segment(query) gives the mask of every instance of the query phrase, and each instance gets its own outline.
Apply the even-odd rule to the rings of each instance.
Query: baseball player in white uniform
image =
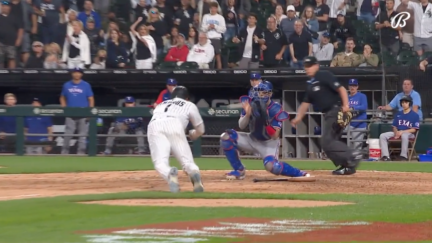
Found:
[[[204,124],[198,109],[194,103],[188,101],[189,97],[188,90],[183,86],[177,86],[171,94],[171,99],[164,101],[155,107],[151,121],[148,126],[148,139],[151,156],[153,162],[156,170],[168,183],[170,191],[175,193],[180,191],[178,179],[178,168],[170,166],[169,159],[171,152],[176,158],[182,166],[184,171],[189,175],[194,188],[193,192],[203,192],[204,190],[198,166],[195,164],[191,150],[185,134],[185,131],[190,121],[194,128],[189,131],[189,136],[192,141],[198,138],[204,133]]]

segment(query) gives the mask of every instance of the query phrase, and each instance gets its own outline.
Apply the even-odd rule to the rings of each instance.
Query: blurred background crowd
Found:
[[[429,56],[432,45],[432,33],[427,29],[432,28],[432,5],[426,0],[420,2],[401,0],[291,0],[14,0],[1,1],[0,30],[0,68],[37,68],[54,69],[73,68],[108,69],[197,68],[235,68],[284,67],[303,68],[302,61],[305,56],[314,55],[325,65],[333,67],[346,67],[390,65],[418,65],[419,61]],[[411,16],[404,27],[391,28],[392,19],[401,17],[400,12],[409,12]]]

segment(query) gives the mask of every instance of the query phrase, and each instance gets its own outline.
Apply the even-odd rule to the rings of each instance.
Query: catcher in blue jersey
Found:
[[[130,131],[134,131],[136,135],[140,135],[137,137],[138,147],[138,154],[144,154],[145,150],[144,146],[143,121],[142,117],[133,117],[129,118],[123,117],[118,117],[115,122],[112,126],[108,131],[108,135],[123,135]],[[112,154],[112,148],[116,137],[107,137],[106,144],[106,148],[103,154],[108,155]],[[131,96],[127,96],[124,101],[125,103],[125,107],[135,107],[135,99]]]
[[[262,157],[264,166],[267,171],[275,175],[280,175],[292,177],[309,177],[310,175],[305,172],[293,167],[285,162],[279,161],[278,156],[280,142],[279,137],[283,121],[287,120],[289,116],[287,112],[283,111],[281,105],[275,102],[271,99],[272,93],[272,84],[267,81],[263,81],[253,89],[253,98],[246,96],[239,97],[243,107],[239,121],[239,126],[242,130],[249,126],[250,133],[238,132],[232,129],[226,130],[221,136],[220,144],[223,149],[227,159],[234,170],[226,174],[226,178],[230,180],[240,179],[244,179],[246,170],[239,157],[239,151],[258,154]]]

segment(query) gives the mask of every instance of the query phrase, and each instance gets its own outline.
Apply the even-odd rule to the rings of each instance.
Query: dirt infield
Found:
[[[224,181],[224,171],[201,171],[206,192],[235,192],[270,193],[347,193],[352,194],[356,193],[371,194],[432,194],[432,174],[428,173],[377,172],[367,171],[360,171],[352,176],[332,176],[329,171],[314,171],[310,172],[317,178],[316,182],[301,183],[287,182],[269,182],[253,183],[251,179],[269,177],[274,179],[274,176],[265,171],[249,171],[245,180],[241,181]],[[131,172],[108,172],[74,173],[32,174],[0,175],[0,200],[10,200],[37,197],[49,197],[65,195],[99,194],[106,193],[136,191],[168,191],[167,185],[155,171],[135,171]],[[186,174],[180,173],[179,178],[181,185],[182,191],[192,191],[192,186]]]

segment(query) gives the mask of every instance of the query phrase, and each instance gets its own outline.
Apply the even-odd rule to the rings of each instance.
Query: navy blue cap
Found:
[[[168,79],[166,83],[168,85],[172,86],[176,86],[177,85],[177,81],[174,79]]]
[[[33,102],[38,102],[42,104],[42,103],[39,98],[33,98]]]
[[[83,73],[83,70],[81,68],[77,67],[74,68],[69,71],[72,72],[78,72]]]
[[[9,6],[10,4],[10,2],[8,1],[1,1],[1,5]]]
[[[326,38],[330,37],[330,33],[326,32],[321,35],[324,37],[328,37]]]
[[[251,81],[252,80],[261,79],[261,77],[260,73],[251,73],[250,76]]]
[[[134,97],[130,96],[126,96],[128,97],[125,97],[124,102],[127,103],[134,103],[135,101]]]
[[[356,79],[350,79],[349,82],[349,84],[347,85],[352,86],[358,86],[358,80]]]

